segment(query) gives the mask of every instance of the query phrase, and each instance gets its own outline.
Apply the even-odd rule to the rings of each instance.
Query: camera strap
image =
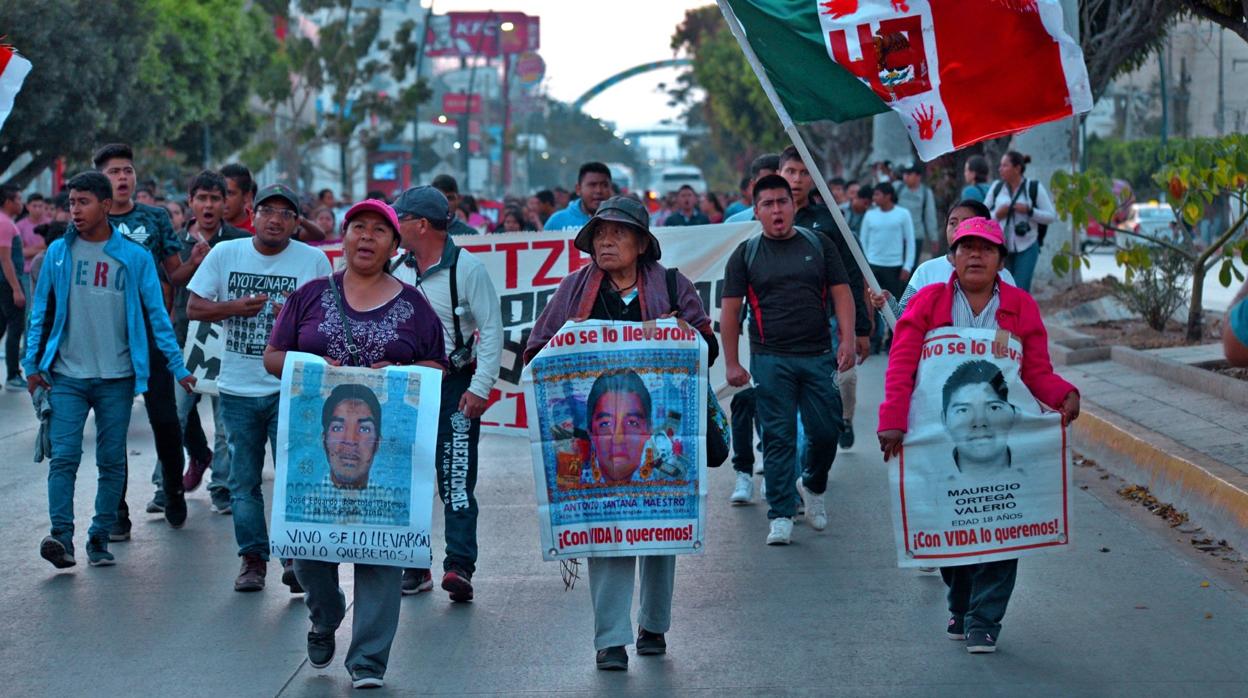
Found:
[[[461,326],[460,315],[461,311],[459,301],[457,281],[457,266],[461,249],[456,247],[452,261],[448,270],[449,274],[449,287],[451,302],[451,310],[456,348],[472,348],[472,338],[468,342],[464,342]]]
[[[341,322],[344,332],[344,338],[350,358],[357,365],[363,365],[360,362],[360,351],[354,340],[350,325],[350,321],[346,313],[342,296],[335,279],[335,273],[329,274],[329,285]],[[352,362],[343,362],[351,366]]]

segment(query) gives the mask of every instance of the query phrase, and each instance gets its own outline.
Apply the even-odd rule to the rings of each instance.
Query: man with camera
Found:
[[[394,277],[421,290],[442,322],[450,368],[443,379],[436,462],[439,492],[444,505],[446,542],[442,587],[456,603],[473,599],[472,581],[477,555],[476,527],[478,508],[474,495],[476,480],[481,417],[486,408],[491,389],[498,377],[503,343],[503,328],[498,295],[484,266],[472,254],[457,247],[447,234],[452,215],[447,198],[432,186],[410,188],[398,196],[393,205],[400,224],[401,254],[391,262]],[[433,589],[430,569],[407,569],[401,586],[405,595]]]

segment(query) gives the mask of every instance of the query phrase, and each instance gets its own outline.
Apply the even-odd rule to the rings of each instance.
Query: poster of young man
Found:
[[[196,320],[190,322],[186,341],[183,351],[185,364],[192,375],[196,377],[195,392],[208,395],[218,395],[217,383],[225,342],[223,329],[220,323],[216,323]]]
[[[434,478],[434,454],[441,376],[438,370],[420,367],[392,367],[377,369],[331,366],[315,355],[289,352],[284,366],[278,416],[278,446],[270,536],[271,551],[280,557],[409,567],[428,563]]]
[[[993,330],[945,327],[932,331],[924,340],[901,458],[894,461],[890,474],[899,565],[903,567],[967,564],[1009,559],[1069,545],[1069,514],[1067,490],[1071,475],[1061,414],[1045,409],[1020,380],[1021,345],[1014,337]]]
[[[703,547],[706,454],[705,439],[707,401],[706,346],[695,330],[673,319],[650,323],[595,321],[569,322],[526,367],[524,376],[544,560],[579,557],[695,553]]]

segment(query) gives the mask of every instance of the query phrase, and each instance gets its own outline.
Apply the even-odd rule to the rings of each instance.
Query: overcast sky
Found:
[[[455,11],[520,11],[541,17],[541,53],[547,64],[546,87],[550,96],[570,103],[592,86],[618,72],[642,63],[674,57],[669,43],[675,28],[683,19],[686,9],[712,4],[707,0],[634,0],[628,3],[609,2],[605,0],[515,0],[509,5],[503,0],[435,0],[434,11],[439,14]],[[656,88],[660,82],[673,83],[678,70],[663,70],[640,75],[618,84],[589,103],[585,109],[593,116],[616,123],[619,128],[627,130],[656,124],[667,118],[677,119],[680,111],[667,106],[667,97]]]

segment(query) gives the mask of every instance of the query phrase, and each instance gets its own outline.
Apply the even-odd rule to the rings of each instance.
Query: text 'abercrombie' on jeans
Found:
[[[458,410],[459,400],[472,382],[472,370],[448,372],[443,378],[436,461],[439,494],[444,506],[446,545],[443,569],[458,567],[470,575],[474,573],[478,550],[476,532],[477,528],[478,506],[474,493],[478,470],[478,446],[481,424],[480,419],[469,419]]]

